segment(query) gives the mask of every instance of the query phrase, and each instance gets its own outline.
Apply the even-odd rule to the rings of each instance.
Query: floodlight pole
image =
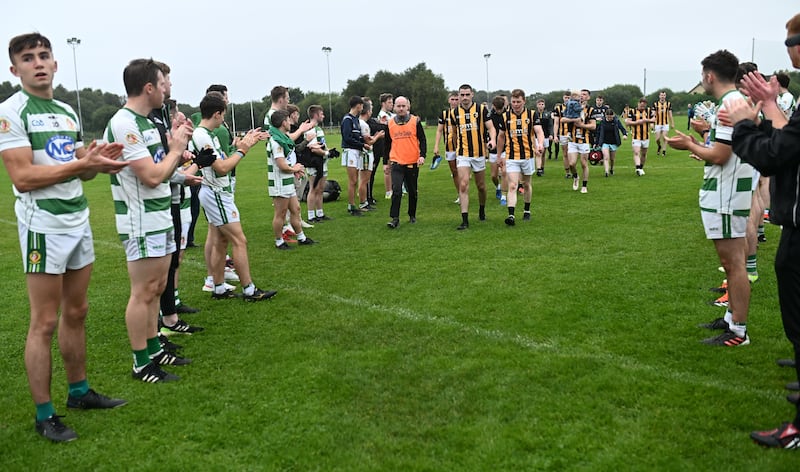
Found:
[[[490,101],[489,92],[489,60],[491,56],[491,53],[487,53],[483,55],[483,56],[486,62],[486,85],[487,103],[491,102]]]
[[[76,91],[78,112],[79,116],[79,126],[81,137],[83,134],[83,123],[81,106],[79,89],[78,78],[78,74],[76,56],[76,49],[81,43],[81,39],[74,37],[67,39],[67,43],[72,47],[73,51],[73,60],[75,75]]]
[[[327,70],[329,108],[328,106],[329,126],[332,130],[333,127],[333,120],[332,103],[331,92],[330,69],[330,53],[332,52],[332,48],[327,46],[323,46],[322,49],[326,56]]]

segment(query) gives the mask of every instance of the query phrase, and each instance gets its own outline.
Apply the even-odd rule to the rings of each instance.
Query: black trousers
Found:
[[[390,218],[399,218],[400,208],[403,192],[403,186],[405,185],[408,197],[408,215],[411,217],[416,217],[416,213],[418,196],[418,184],[419,168],[417,164],[409,165],[401,165],[391,161],[391,171],[392,193],[390,214]]]
[[[190,186],[190,208],[192,220],[188,229],[187,244],[194,244],[194,236],[195,228],[200,211],[199,193],[200,185]]]
[[[165,288],[160,297],[160,308],[163,315],[168,316],[176,313],[175,298],[175,272],[179,266],[180,255],[181,233],[180,205],[174,203],[170,205],[175,234],[176,250],[172,253],[170,266],[168,270]]]
[[[800,229],[789,226],[784,226],[775,258],[775,267],[779,300],[783,325],[786,336],[793,346],[796,364],[797,377],[800,382]],[[795,424],[800,426],[800,404],[798,410]]]

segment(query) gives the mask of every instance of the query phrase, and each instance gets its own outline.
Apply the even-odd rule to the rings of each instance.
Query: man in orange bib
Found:
[[[391,230],[399,227],[399,216],[404,184],[408,194],[408,214],[410,223],[416,223],[417,191],[417,184],[419,173],[419,166],[424,165],[427,143],[423,128],[419,117],[410,114],[410,102],[407,98],[400,96],[395,99],[394,108],[395,116],[388,121],[388,132],[385,145],[389,156],[391,171],[392,193],[390,215],[391,221],[386,224]]]

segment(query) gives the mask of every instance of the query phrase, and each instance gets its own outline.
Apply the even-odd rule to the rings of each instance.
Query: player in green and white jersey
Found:
[[[225,253],[228,241],[233,246],[233,257],[242,286],[242,295],[245,301],[257,301],[266,300],[274,296],[277,292],[272,290],[265,291],[257,288],[253,282],[250,270],[246,239],[239,220],[239,212],[235,205],[231,178],[230,174],[254,144],[267,137],[258,128],[250,131],[237,142],[238,149],[230,155],[226,155],[218,138],[211,132],[223,123],[227,107],[224,97],[218,92],[210,92],[200,102],[201,118],[200,124],[193,132],[190,149],[197,153],[200,161],[200,154],[211,156],[210,163],[200,162],[203,181],[199,194],[199,198],[209,224],[210,240],[214,241],[207,261],[208,271],[212,276],[214,287],[211,298],[224,299],[238,297],[233,291],[225,288],[224,281]]]
[[[154,123],[146,117],[154,109],[163,106],[166,88],[164,75],[158,63],[150,59],[137,59],[130,62],[122,74],[128,98],[124,106],[110,120],[104,132],[105,140],[110,143],[123,143],[123,159],[130,165],[111,179],[111,189],[115,207],[117,231],[125,249],[131,288],[131,294],[126,308],[125,319],[134,359],[132,377],[149,383],[178,380],[177,376],[165,372],[152,359],[162,348],[157,335],[160,296],[164,290],[172,253],[176,250],[174,227],[170,211],[171,197],[169,178],[180,164],[192,156],[185,150],[193,127],[187,122],[172,129],[169,141],[169,152],[165,152],[160,135]]]
[[[53,333],[58,330],[59,346],[69,387],[67,406],[71,408],[112,408],[125,404],[124,400],[109,398],[89,388],[86,373],[86,345],[85,322],[88,310],[88,287],[95,257],[87,203],[80,181],[93,178],[97,172],[116,173],[127,165],[117,160],[122,146],[101,144],[84,147],[78,119],[71,106],[53,99],[53,78],[57,68],[50,41],[37,32],[13,37],[9,44],[12,74],[20,78],[22,89],[0,104],[0,155],[13,184],[19,238],[30,306],[30,321],[25,347],[25,364],[31,394],[36,407],[35,430],[43,436],[57,443],[77,439],[77,434],[59,420],[51,399],[52,356],[51,351]]]
[[[706,344],[722,346],[738,346],[750,344],[746,327],[750,298],[750,287],[746,269],[746,229],[752,196],[753,168],[733,153],[731,144],[733,128],[721,125],[713,119],[709,147],[676,130],[676,136],[667,139],[668,146],[681,150],[690,150],[692,157],[705,162],[703,184],[699,193],[699,204],[707,238],[712,240],[728,279],[728,309],[723,317],[708,323],[707,327],[724,329],[723,334],[704,340]],[[707,93],[719,100],[718,110],[725,107],[723,101],[745,100],[735,85],[739,62],[733,54],[726,50],[719,50],[702,60],[702,84]]]

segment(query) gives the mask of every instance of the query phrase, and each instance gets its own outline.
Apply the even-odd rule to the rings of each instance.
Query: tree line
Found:
[[[302,116],[311,104],[321,104],[326,110],[326,125],[331,123],[337,128],[340,120],[349,110],[348,103],[350,96],[370,96],[375,107],[379,107],[379,95],[387,91],[395,96],[405,95],[412,102],[412,111],[429,124],[434,125],[441,111],[447,107],[447,97],[449,92],[441,75],[433,73],[423,62],[400,73],[379,70],[372,76],[364,74],[348,81],[344,89],[329,96],[326,92],[305,91],[295,87],[289,87],[290,101],[300,108]],[[100,137],[109,119],[125,102],[126,97],[85,87],[80,91],[81,109],[86,137]],[[259,101],[232,104],[227,120],[237,131],[249,129],[251,122],[260,127],[271,104],[270,96],[266,96]],[[644,96],[639,85],[617,84],[604,89],[592,91],[592,96],[603,95],[606,103],[619,114],[626,105],[635,107],[639,98]],[[645,96],[649,103],[657,101],[659,91],[665,91],[675,114],[685,113],[688,105],[704,100],[714,100],[710,96],[685,92],[674,92],[669,89],[658,89]],[[550,110],[554,104],[561,102],[564,90],[555,90],[545,93],[538,92],[528,95],[528,106],[532,109],[539,98],[543,98]],[[54,88],[54,98],[67,103],[78,111],[76,92],[59,85]],[[502,94],[510,95],[510,90],[496,90],[489,93],[485,90],[476,90],[475,101],[490,103],[494,96]],[[4,100],[20,89],[20,85],[5,81],[0,84],[0,102]],[[789,89],[794,96],[800,95],[800,72],[793,71],[788,73],[792,79]],[[187,115],[199,111],[198,105],[179,103],[179,109]]]

